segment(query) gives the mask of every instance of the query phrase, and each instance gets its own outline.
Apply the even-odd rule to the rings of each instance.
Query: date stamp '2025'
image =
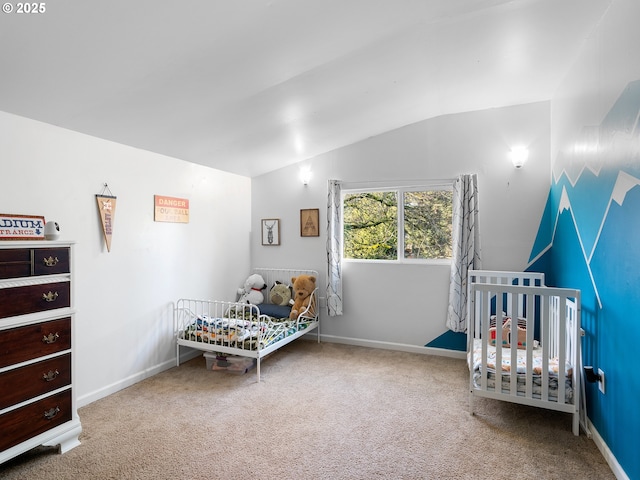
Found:
[[[16,3],[6,2],[2,4],[2,12],[6,14],[14,13],[17,14],[44,14],[46,11],[46,2],[18,2]]]

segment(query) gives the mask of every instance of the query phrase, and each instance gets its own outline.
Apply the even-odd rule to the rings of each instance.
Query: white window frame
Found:
[[[341,193],[341,203],[342,225],[344,225],[344,200],[346,195],[369,192],[397,192],[398,196],[398,230],[397,235],[398,255],[396,259],[392,260],[370,259],[354,259],[345,257],[344,252],[344,226],[341,232],[342,237],[341,242],[343,250],[342,257],[342,262],[353,263],[406,264],[435,265],[451,265],[451,259],[410,259],[404,258],[404,193],[408,192],[446,190],[453,191],[453,179],[446,180],[411,182],[404,185],[396,183],[381,183],[377,186],[373,186],[369,183],[343,183],[343,187]]]

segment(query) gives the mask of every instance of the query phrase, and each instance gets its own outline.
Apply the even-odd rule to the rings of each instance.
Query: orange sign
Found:
[[[154,221],[159,222],[189,223],[189,200],[187,199],[166,196],[154,195],[154,202],[155,206],[154,213]]]

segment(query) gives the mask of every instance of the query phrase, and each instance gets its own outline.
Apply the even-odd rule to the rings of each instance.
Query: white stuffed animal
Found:
[[[256,305],[263,303],[264,299],[264,296],[262,292],[267,286],[262,276],[258,274],[252,274],[246,280],[243,288],[238,289],[238,293],[240,296],[238,302]]]

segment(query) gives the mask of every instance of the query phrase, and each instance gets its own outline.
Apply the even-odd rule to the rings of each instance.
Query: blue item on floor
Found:
[[[467,334],[462,332],[454,332],[449,330],[424,346],[428,347],[439,348],[458,351],[467,351]]]

